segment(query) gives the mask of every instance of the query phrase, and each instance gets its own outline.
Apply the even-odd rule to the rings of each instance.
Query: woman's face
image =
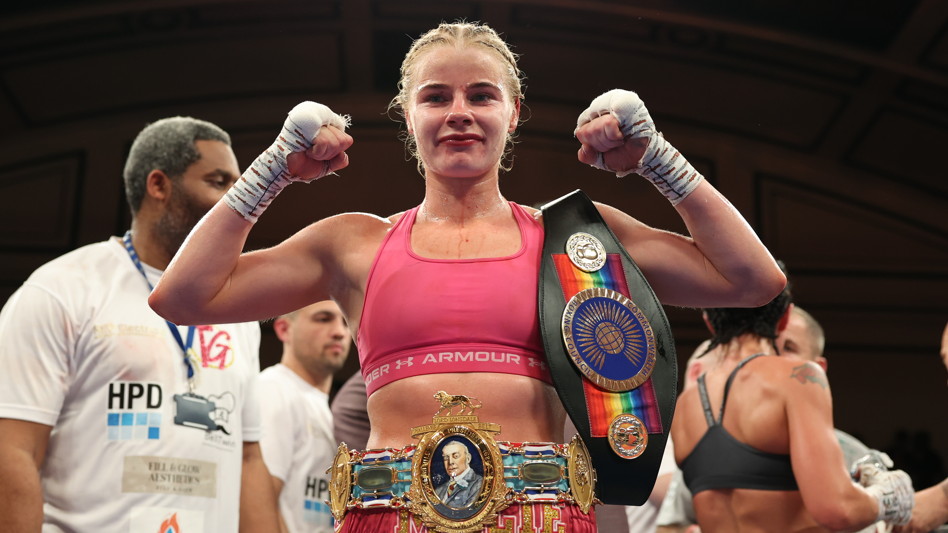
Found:
[[[503,152],[507,134],[516,128],[518,115],[505,83],[505,67],[495,53],[475,45],[459,49],[449,46],[437,46],[419,58],[413,84],[409,93],[410,98],[407,116],[408,129],[415,137],[419,155],[429,176],[433,173],[440,176],[456,178],[478,177],[497,171]]]

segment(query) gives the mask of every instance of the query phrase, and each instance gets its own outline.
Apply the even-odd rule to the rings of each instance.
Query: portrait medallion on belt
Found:
[[[613,392],[627,391],[636,388],[649,378],[656,362],[656,345],[653,331],[644,314],[629,298],[613,290],[602,288],[588,288],[577,293],[566,305],[562,321],[562,334],[570,358],[585,377],[600,387]]]
[[[573,264],[579,269],[585,272],[594,272],[600,270],[605,264],[607,255],[604,247],[600,241],[595,237],[587,233],[577,232],[568,239],[566,245],[566,253]]]
[[[492,423],[481,423],[473,412],[482,406],[473,398],[439,391],[434,397],[441,402],[442,407],[436,414],[431,425],[412,428],[412,436],[420,439],[412,461],[412,482],[409,493],[409,510],[436,531],[448,533],[464,533],[480,531],[486,523],[496,519],[497,514],[511,504],[505,497],[508,488],[505,483],[503,459],[499,448],[492,434],[500,432],[500,426]],[[455,407],[459,407],[458,413],[451,413]]]

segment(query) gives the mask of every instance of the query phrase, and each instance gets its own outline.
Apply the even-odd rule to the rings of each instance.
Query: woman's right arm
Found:
[[[149,298],[149,304],[158,314],[178,325],[241,322],[269,318],[304,307],[313,302],[328,299],[326,263],[317,250],[328,247],[319,223],[304,229],[286,241],[270,249],[240,254],[252,225],[235,213],[224,202],[219,202],[192,232],[163,275]]]
[[[348,161],[345,151],[352,143],[352,139],[328,119],[319,121],[322,106],[313,113],[313,107],[302,104],[291,112],[277,141],[252,164],[223,199],[198,223],[177,253],[149,298],[149,304],[158,314],[179,325],[240,322],[268,318],[298,309],[316,301],[328,299],[335,266],[336,243],[345,217],[336,217],[315,223],[274,248],[245,254],[241,253],[253,223],[279,190],[291,181],[310,181],[346,166]],[[305,148],[274,163],[285,147]],[[309,131],[296,125],[308,119],[312,126]]]

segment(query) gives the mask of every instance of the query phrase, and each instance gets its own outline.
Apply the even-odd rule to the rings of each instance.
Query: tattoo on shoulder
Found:
[[[798,380],[802,385],[808,382],[819,384],[824,389],[828,386],[825,376],[818,372],[809,364],[804,364],[793,368],[790,378]]]

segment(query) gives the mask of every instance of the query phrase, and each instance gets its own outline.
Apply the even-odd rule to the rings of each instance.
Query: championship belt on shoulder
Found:
[[[542,207],[545,236],[539,279],[539,316],[547,360],[557,392],[588,451],[596,475],[595,496],[605,504],[642,505],[647,501],[654,485],[671,425],[677,394],[677,361],[672,334],[661,305],[642,273],[602,218],[594,204],[582,191],[578,190]]]

